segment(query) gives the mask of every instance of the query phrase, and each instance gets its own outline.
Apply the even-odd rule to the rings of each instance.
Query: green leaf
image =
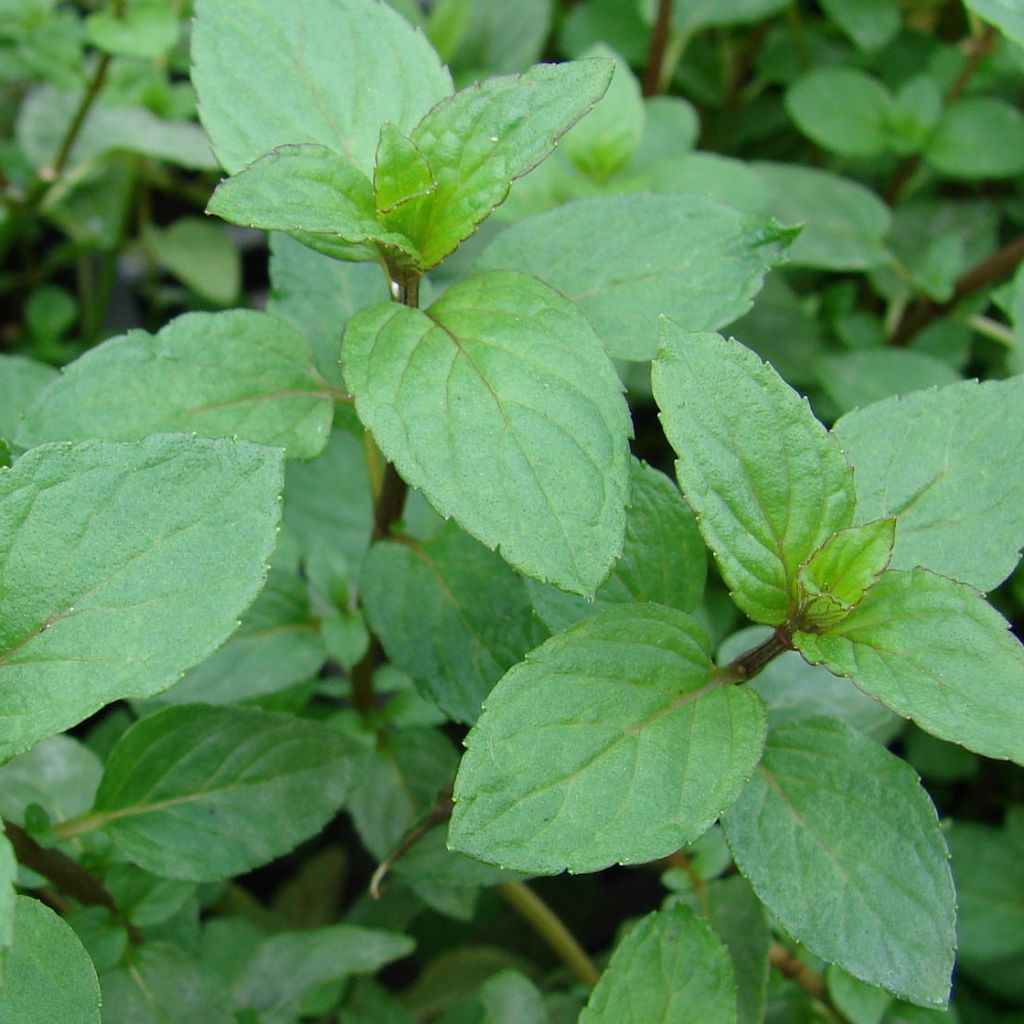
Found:
[[[841,415],[859,407],[863,408],[896,394],[904,394],[923,389],[948,385],[960,381],[960,376],[948,363],[927,354],[907,349],[886,348],[822,355],[818,361],[817,370],[823,389]]]
[[[466,8],[466,20],[456,50],[449,63],[461,81],[482,76],[480,72],[492,75],[523,71],[539,60],[550,30],[552,15],[552,0],[522,0],[514,4],[481,4],[470,1],[462,5]]]
[[[815,68],[801,77],[786,93],[785,102],[786,109],[802,133],[826,149],[842,156],[864,158],[879,156],[887,150],[889,140],[888,125],[893,113],[893,98],[887,88],[875,78],[856,69],[845,67]]]
[[[956,821],[948,833],[959,904],[958,924],[959,952],[963,958],[976,961],[987,961],[1020,956],[1024,951],[1024,902],[1020,899],[1024,888],[1024,847],[1009,829],[999,830],[979,823]]]
[[[361,419],[407,483],[422,489],[432,505],[527,575],[551,581],[574,592],[591,596],[621,550],[629,482],[629,419],[620,384],[590,324],[573,304],[539,281],[515,272],[496,272],[469,277],[448,289],[426,312],[391,303],[372,306],[350,319],[342,347],[343,373]]]
[[[620,604],[650,601],[691,613],[701,601],[706,575],[706,553],[693,514],[682,498],[677,486],[665,475],[637,459],[632,459],[631,498],[628,510],[624,548],[609,577],[599,588],[592,602],[549,585],[527,580],[527,588],[536,612],[553,632],[559,632],[575,622],[603,608]]]
[[[781,231],[765,218],[744,214],[698,195],[635,195],[592,198],[528,219],[502,233],[485,251],[478,263],[478,269],[514,269],[539,277],[577,303],[594,324],[608,352],[615,357],[644,360],[656,354],[659,314],[667,315],[693,329],[716,329],[748,311],[767,270],[783,261],[793,233]],[[615,238],[615,258],[608,258],[607,239]]]
[[[102,828],[119,854],[156,875],[193,881],[213,881],[246,871],[291,850],[297,843],[317,833],[339,809],[348,791],[355,748],[342,733],[319,723],[254,709],[182,704],[145,717],[128,730],[111,752],[92,812],[65,830],[70,833]]]
[[[974,589],[919,568],[911,572],[888,570],[847,618],[822,636],[797,632],[793,642],[810,662],[823,664],[836,674],[846,676],[901,715],[912,718],[928,732],[993,758],[1008,758],[1024,764],[1024,648],[1008,630],[1008,623]]]
[[[951,177],[971,180],[978,179],[1011,178],[1024,173],[1024,114],[1004,100],[989,95],[960,99],[945,110],[924,151],[926,161],[941,173]]]
[[[427,542],[379,543],[372,548],[363,566],[361,594],[369,624],[380,640],[391,663],[417,681],[424,695],[457,721],[472,723],[477,719],[482,702],[501,676],[547,635],[536,619],[521,580],[500,558],[451,524]]]
[[[727,950],[706,924],[685,907],[677,907],[650,914],[635,924],[618,946],[579,1018],[580,1024],[737,1024],[736,993],[733,968]]]
[[[149,224],[143,226],[142,239],[147,252],[158,265],[171,273],[199,296],[221,306],[231,305],[238,297],[241,284],[241,255],[238,247],[223,226],[197,217],[181,217],[164,230]]]
[[[831,628],[859,603],[887,566],[891,557],[897,520],[888,518],[849,528],[833,535],[817,550],[800,570],[799,580],[805,603],[801,612],[801,620],[810,630]]]
[[[384,301],[389,298],[387,279],[379,265],[345,263],[316,252],[287,235],[274,232],[269,238],[271,291],[267,303],[267,312],[290,322],[301,330],[315,354],[318,372],[333,385],[340,385],[339,342],[346,322],[355,312],[374,302]]]
[[[596,108],[566,134],[562,143],[562,150],[578,169],[598,180],[603,180],[627,164],[639,146],[643,137],[645,124],[645,108],[640,86],[629,65],[621,56],[604,44],[599,44],[586,52],[585,58],[599,57],[614,61],[615,70],[606,94]]]
[[[369,179],[338,153],[323,145],[281,145],[219,184],[207,206],[207,212],[239,225],[294,233],[298,240],[324,253],[341,259],[373,261],[381,250],[395,265],[418,266],[419,254],[406,236],[387,229],[377,218],[373,188]]]
[[[108,153],[119,151],[143,154],[190,170],[215,170],[216,165],[207,136],[194,122],[162,119],[143,106],[108,107],[95,103],[90,109],[77,135],[67,166],[73,168]],[[32,92],[21,108],[17,128],[17,142],[35,169],[51,168],[82,99],[78,92],[61,92],[45,86]]]
[[[0,354],[0,437],[13,438],[22,412],[29,407],[37,395],[59,375],[55,368],[22,356]]]
[[[15,942],[6,960],[3,983],[0,987],[0,1020],[16,1024],[100,1024],[100,990],[95,971],[86,951],[69,926],[55,913],[39,901],[18,895],[14,918]]]
[[[236,1020],[230,998],[209,979],[200,965],[179,946],[167,943],[147,941],[132,955],[132,964],[105,974],[102,979],[103,1011],[103,1024],[194,1024],[197,1020],[207,1024],[235,1024]]]
[[[769,191],[767,212],[785,225],[803,224],[803,228],[789,252],[791,263],[829,270],[864,270],[887,261],[884,240],[890,226],[891,214],[884,202],[869,189],[849,179],[812,167],[759,161],[751,165],[761,178]]]
[[[354,784],[348,799],[348,807],[361,841],[374,857],[382,859],[394,850],[405,834],[429,813],[442,789],[451,783],[459,759],[451,744],[443,734],[434,729],[416,728],[383,734],[378,744],[360,760],[354,773]]]
[[[980,17],[998,28],[1006,37],[1020,46],[1024,47],[1024,13],[1015,0],[965,0],[966,6]]]
[[[437,183],[431,170],[422,154],[412,141],[389,121],[382,125],[374,173],[373,187],[377,212],[387,213],[407,202],[427,195],[436,190]]]
[[[150,59],[162,56],[174,46],[177,41],[180,30],[178,15],[174,9],[156,4],[135,3],[117,14],[99,10],[87,16],[84,23],[86,40],[103,51],[115,55]]]
[[[738,867],[789,934],[818,956],[840,966],[862,980],[924,1005],[946,1004],[955,941],[955,897],[945,844],[935,811],[912,769],[884,748],[841,723],[825,719],[810,719],[771,730],[761,765],[722,822]]]
[[[344,155],[355,168],[371,176],[381,125],[388,119],[406,133],[452,89],[450,76],[426,40],[392,9],[376,0],[310,0],[299,5],[280,4],[279,0],[200,0],[192,43],[193,83],[198,93],[202,119],[218,159],[229,172],[236,172],[277,146],[315,142]]]
[[[242,620],[238,629],[214,655],[186,673],[182,680],[157,699],[176,703],[201,702],[211,704],[227,704],[269,695],[315,677],[326,659],[324,641],[311,609],[306,582],[297,576],[278,570],[271,570],[266,586]]]
[[[825,979],[829,996],[840,1011],[852,1024],[880,1024],[886,1010],[892,1002],[891,997],[882,989],[866,984],[835,965],[831,965],[827,970]]]
[[[437,187],[426,196],[406,202],[382,218],[387,226],[410,238],[423,257],[422,267],[429,269],[455,249],[507,197],[511,183],[537,165],[554,148],[555,142],[603,96],[613,72],[613,63],[600,58],[553,65],[538,65],[523,74],[491,79],[470,86],[437,105],[409,135],[431,170]],[[385,164],[379,173],[392,172]]]
[[[902,15],[899,5],[893,0],[822,0],[822,7],[832,22],[862,50],[876,50],[886,45],[900,30],[902,23]]]
[[[765,704],[770,728],[807,717],[822,716],[838,719],[882,743],[888,743],[900,730],[905,723],[876,699],[822,667],[810,665],[797,651],[787,651],[775,658],[748,684],[761,698]],[[753,626],[743,629],[729,637],[721,646],[718,653],[718,663],[724,665],[763,642],[772,634],[768,627]]]
[[[853,479],[837,443],[814,417],[805,401],[789,388],[769,365],[736,341],[727,341],[715,334],[688,332],[668,320],[663,321],[662,350],[652,368],[652,384],[666,435],[679,456],[675,468],[684,494],[696,512],[700,528],[738,605],[754,620],[779,626],[799,605],[797,574],[800,566],[834,533],[850,525],[853,514]]]
[[[178,431],[212,437],[240,437],[259,444],[285,448],[289,457],[310,458],[319,453],[326,443],[333,415],[333,393],[312,366],[312,355],[299,332],[287,323],[257,311],[233,310],[220,313],[189,313],[175,319],[154,336],[137,330],[102,343],[71,364],[25,413],[16,436],[17,443],[28,448],[50,441],[102,438],[134,442],[153,434]]]
[[[11,946],[14,940],[14,934],[16,911],[16,895],[15,884],[17,879],[18,867],[13,848],[1,828],[0,831],[0,1006],[3,1001],[3,982],[9,980],[4,977],[4,970]]]
[[[529,873],[596,871],[613,863],[637,863],[663,856],[703,833],[734,798],[760,756],[766,724],[759,699],[745,688],[718,685],[702,628],[682,613],[653,604],[614,607],[584,620],[532,652],[497,684],[470,735],[455,786],[455,804],[448,844],[479,859]]]
[[[157,694],[177,680],[183,671],[207,657],[236,628],[239,617],[263,584],[278,522],[282,469],[280,452],[243,443],[164,436],[133,444],[103,442],[45,445],[24,455],[12,469],[0,472],[0,567],[5,585],[0,600],[0,711],[7,721],[0,743],[0,759],[6,759],[41,740],[74,725],[111,700]]]
[[[235,998],[240,1006],[257,1010],[261,1024],[291,1024],[300,1010],[302,996],[315,985],[357,974],[372,973],[387,964],[408,955],[415,945],[411,938],[390,932],[343,924],[301,932],[278,934],[263,941],[233,986]]]
[[[1013,572],[1024,540],[1024,521],[1018,512],[1024,497],[1024,479],[1018,455],[1024,443],[1024,375],[1004,381],[965,381],[951,386],[890,399],[842,417],[833,430],[855,472],[858,522],[893,515],[898,519],[891,568],[906,569],[922,566],[988,592]]]
[[[87,811],[92,805],[103,770],[102,760],[90,749],[68,735],[55,735],[37,744],[0,767],[0,813],[6,819],[24,826],[26,809],[34,803],[46,812],[52,821],[59,821]]]

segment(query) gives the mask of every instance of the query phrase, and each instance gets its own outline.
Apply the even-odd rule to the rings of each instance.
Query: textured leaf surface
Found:
[[[772,730],[760,766],[722,822],[738,867],[785,929],[817,956],[836,963],[859,978],[923,1005],[946,1003],[955,942],[955,900],[946,847],[934,809],[911,767],[882,747],[839,722],[813,718]]]
[[[733,967],[727,949],[706,924],[685,907],[678,906],[646,916],[635,924],[618,946],[579,1019],[580,1024],[735,1024],[737,1016]]]
[[[270,238],[270,276],[272,289],[267,302],[267,311],[290,322],[301,330],[314,352],[318,370],[331,384],[340,385],[341,377],[339,362],[340,340],[347,319],[364,306],[389,299],[387,280],[378,264],[355,264],[340,261],[313,250],[282,233],[271,233]]]
[[[157,875],[196,881],[211,881],[238,874],[281,855],[320,830],[342,805],[349,786],[355,747],[342,733],[319,723],[253,709],[186,705],[171,707],[140,720],[121,738],[109,757],[92,813],[82,820],[82,827],[102,828],[120,854]]]
[[[855,472],[858,522],[891,515],[898,516],[891,568],[908,570],[920,565],[988,592],[1014,571],[1024,540],[1024,519],[1019,512],[1024,500],[1024,375],[1001,381],[965,381],[945,388],[889,399],[843,417],[833,430]]]
[[[53,911],[37,900],[20,895],[15,902],[15,942],[5,964],[3,984],[0,988],[0,1020],[14,1024],[100,1024],[100,991],[95,970],[85,949],[70,927]]]
[[[701,195],[605,196],[582,200],[521,222],[501,234],[481,255],[479,269],[516,269],[542,279],[578,304],[592,321],[610,355],[639,360],[653,358],[658,348],[658,314],[667,315],[693,331],[721,328],[748,311],[767,271],[784,260],[792,235],[765,218],[742,213]],[[608,257],[607,239],[615,238],[615,259]]]
[[[653,605],[632,605],[605,610],[546,642],[506,675],[488,698],[483,715],[466,740],[467,748],[456,782],[450,845],[477,858],[525,872],[594,871],[616,862],[633,863],[654,859],[699,836],[732,801],[758,760],[766,724],[759,698],[744,688],[715,685],[704,631],[683,613]]]
[[[241,438],[260,444],[285,448],[289,457],[310,458],[324,448],[333,415],[332,390],[314,369],[312,355],[301,334],[288,323],[256,311],[236,310],[220,313],[190,313],[177,318],[154,336],[137,330],[104,342],[75,361],[29,408],[20,425],[17,440],[25,448],[52,441],[100,438],[133,442],[156,433],[187,432],[204,436]]]
[[[481,704],[500,677],[548,634],[536,620],[522,582],[502,559],[450,524],[435,537],[422,544],[378,543],[371,550],[363,566],[361,595],[370,625],[394,665],[419,682],[424,694],[455,720],[472,723],[478,718]]]
[[[59,375],[55,368],[22,356],[0,355],[0,437],[13,439],[20,415],[32,402],[36,395]]]
[[[523,572],[581,594],[592,594],[621,550],[629,483],[629,419],[619,382],[590,325],[574,305],[538,280],[509,271],[474,276],[453,286],[425,312],[390,303],[369,307],[349,321],[342,348],[344,376],[362,420],[406,481],[422,490],[431,504]]]
[[[279,146],[219,184],[207,206],[207,211],[235,224],[271,230],[303,233],[302,241],[307,234],[351,244],[370,242],[397,249],[414,262],[416,257],[414,246],[403,235],[389,231],[377,220],[373,187],[369,178],[350,164],[344,156],[325,146],[306,144]]]
[[[200,0],[192,44],[193,82],[199,95],[201,117],[220,163],[234,173],[275,147],[287,144],[315,143],[333,148],[369,177],[372,172],[380,126],[386,119],[408,132],[433,106],[452,91],[450,76],[427,41],[396,12],[377,0],[305,0],[300,4],[282,4],[277,0]]]
[[[232,1024],[235,1020],[231,1001],[223,991],[211,982],[200,965],[179,946],[161,942],[146,942],[133,956],[133,964],[104,974],[102,980],[103,1024],[192,1024],[201,1020],[205,1024]]]
[[[664,321],[662,351],[652,367],[652,384],[666,435],[679,457],[675,467],[683,491],[697,515],[700,528],[738,605],[754,620],[778,626],[798,604],[797,575],[799,568],[831,534],[848,526],[853,516],[853,479],[838,445],[812,414],[807,403],[752,351],[712,333],[689,333],[670,321]]]
[[[0,756],[4,759],[80,721],[105,704],[120,698],[150,696],[168,687],[186,670],[210,654],[237,627],[238,617],[262,586],[279,516],[282,469],[280,452],[243,443],[161,436],[139,443],[88,442],[41,446],[24,455],[12,469],[0,473],[0,567],[5,585],[0,598],[0,712],[6,717]]]
[[[1024,764],[1024,648],[1010,632],[1008,623],[976,590],[919,568],[911,572],[887,570],[850,615],[824,635],[797,633],[793,639],[805,657],[851,679],[896,712],[912,719],[928,732],[994,758],[1008,758]]]
[[[411,938],[390,932],[343,924],[302,932],[278,934],[267,939],[260,945],[233,987],[236,1000],[242,1007],[257,1010],[261,1024],[291,1024],[300,1009],[302,996],[315,985],[354,974],[373,973],[384,965],[409,954],[415,945]]]
[[[410,238],[422,254],[424,267],[430,268],[446,256],[507,197],[511,183],[535,166],[552,150],[558,138],[591,109],[608,87],[614,65],[608,60],[596,59],[565,63],[538,65],[521,75],[493,78],[471,85],[435,107],[409,135],[424,158],[437,185],[424,197],[406,202],[384,217],[385,224]]]
[[[598,590],[594,601],[589,601],[549,585],[528,579],[527,587],[537,613],[554,633],[603,608],[619,604],[649,601],[688,612],[696,608],[703,594],[707,568],[705,548],[692,513],[673,481],[647,464],[633,459],[631,477],[632,483],[623,554],[613,567],[611,574]]]
[[[327,657],[320,628],[311,611],[306,581],[289,572],[272,569],[266,586],[243,618],[239,628],[214,655],[186,673],[183,679],[158,698],[163,701],[223,704],[265,696],[315,677]]]
[[[804,225],[789,252],[793,264],[832,270],[861,270],[876,266],[887,259],[884,240],[891,224],[891,215],[885,203],[869,189],[852,180],[815,168],[783,163],[756,162],[751,165],[769,190],[767,212],[785,225]]]

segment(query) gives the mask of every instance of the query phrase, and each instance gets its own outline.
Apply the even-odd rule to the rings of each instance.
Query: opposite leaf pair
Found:
[[[557,140],[599,100],[607,88],[615,65],[609,60],[592,59],[556,65],[539,65],[522,75],[489,79],[441,100],[407,135],[389,120],[382,123],[371,179],[342,152],[320,144],[280,145],[219,185],[207,210],[235,223],[290,232],[303,243],[338,259],[380,261],[395,280],[427,271],[454,250],[505,198],[513,181],[532,169],[551,151]]]

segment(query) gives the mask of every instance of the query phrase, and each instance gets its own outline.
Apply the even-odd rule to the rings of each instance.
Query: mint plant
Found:
[[[1020,238],[999,244],[1018,220],[1024,24],[1009,6],[971,0],[957,52],[933,4],[911,15],[892,3],[577,3],[551,35],[551,3],[216,0],[123,0],[95,10],[38,1],[17,9],[0,33],[0,82],[20,103],[13,137],[0,152],[0,250],[14,255],[0,291],[18,300],[21,350],[0,359],[0,1022],[72,1024],[378,1022],[578,1024],[1014,1021],[1020,1005],[1024,650],[1008,619],[1022,612],[1024,397]],[[234,307],[253,230],[270,232],[266,308]],[[125,331],[113,323],[131,241],[143,264],[140,313]],[[792,156],[805,140],[847,162],[803,167]],[[519,939],[518,922],[544,941],[557,968]],[[32,253],[52,231],[67,239],[47,263]],[[627,911],[607,897],[621,877],[631,888]],[[589,913],[600,936],[572,934]]]

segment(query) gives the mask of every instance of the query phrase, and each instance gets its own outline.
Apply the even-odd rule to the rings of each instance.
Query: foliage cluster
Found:
[[[1024,1018],[1024,651],[1012,627],[1024,619],[1024,116],[1024,13],[1013,0],[519,0],[511,5],[469,0],[110,0],[0,0],[0,670],[0,1023],[5,1024],[414,1024],[1012,1024]]]

